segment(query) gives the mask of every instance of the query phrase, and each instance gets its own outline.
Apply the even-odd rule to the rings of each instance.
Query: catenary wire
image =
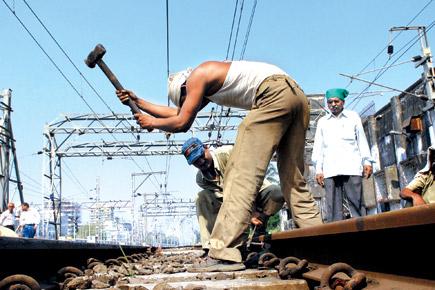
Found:
[[[232,38],[234,27],[235,20],[237,11],[238,4],[238,0],[236,0],[235,6],[234,9],[233,17],[232,22],[230,33],[229,41],[228,43],[226,55],[225,59],[228,60],[229,52],[231,44]]]
[[[5,0],[2,0],[6,6],[29,35],[49,60],[56,69],[62,76],[67,82],[70,86],[82,100],[95,116],[102,126],[106,128],[105,124],[99,119],[97,114],[83,96],[72,83],[69,79],[56,63],[42,46],[32,33],[27,27],[21,19],[16,15],[15,10],[12,9]],[[136,166],[144,172],[141,166],[130,156],[132,161],[136,164]],[[151,167],[147,158],[145,158],[146,162],[151,170]],[[111,134],[114,139],[117,140],[115,136]],[[155,178],[158,184],[158,181],[155,176]],[[157,188],[159,187],[154,184]]]
[[[97,96],[113,115],[117,115],[115,113],[100,94],[97,91],[94,87],[83,74],[76,64],[73,61],[66,52],[50,31],[42,21],[40,18],[28,3],[26,0],[22,0],[31,12],[41,25],[58,47],[79,74],[87,84]]]
[[[365,69],[371,65],[385,50],[388,47],[389,43],[387,46],[383,47],[377,55],[366,65],[359,71],[357,75],[360,74],[365,71]],[[408,26],[426,9],[433,1],[434,0],[431,0],[427,3],[426,3],[424,7],[405,25]],[[391,42],[395,40],[402,32],[401,30],[400,32],[396,34],[396,35],[391,41]],[[351,84],[349,83],[346,87],[347,87]]]
[[[111,108],[105,101],[83,74],[77,66],[68,55],[66,52],[45,25],[40,18],[27,2],[28,1],[24,0],[23,1],[34,16],[49,35],[51,38],[66,57],[76,70],[98,97],[115,117],[118,115],[114,112]],[[97,114],[92,109],[87,103],[89,108],[103,127],[107,128],[106,127],[103,122],[99,119]],[[130,156],[130,158],[143,173],[144,171],[134,158]],[[152,168],[147,158],[145,157],[146,163],[152,172]],[[127,127],[125,124],[123,118],[122,123],[126,129]],[[112,133],[112,137],[117,141],[117,140]],[[157,183],[159,183],[156,177],[154,177]],[[134,136],[133,131],[131,134]],[[85,99],[82,97],[83,101]],[[154,186],[158,187],[157,185]]]
[[[375,81],[379,79],[384,73],[402,57],[405,53],[409,51],[409,49],[413,47],[421,38],[424,34],[421,35],[418,35],[414,37],[409,41],[400,49],[393,55],[396,55],[406,47],[407,47],[405,51],[397,57],[396,58],[390,66],[386,67],[386,69],[380,71],[371,83],[368,84],[363,91],[361,91],[359,95],[354,99],[351,101],[349,105],[353,103],[357,100],[359,101],[357,103],[353,105],[353,109],[359,102],[361,94],[371,87],[371,85],[375,83]],[[430,31],[433,27],[435,25],[435,21],[431,22],[433,23],[430,23],[426,30],[426,32]]]
[[[358,75],[362,73],[365,69],[375,61],[378,56],[382,54],[385,49],[386,48],[404,31],[399,31],[393,39],[368,63],[358,74]],[[433,0],[430,0],[429,2],[425,4],[421,10],[405,25],[408,26],[433,2]],[[356,104],[352,107],[354,108],[359,102],[359,95],[354,99],[351,101],[349,105],[353,103],[357,100],[358,100]],[[375,77],[373,81],[374,83],[383,73],[381,70]],[[361,93],[365,92],[369,87],[370,89],[370,83],[365,89],[361,91]],[[392,57],[388,58],[384,65],[385,67],[391,59],[391,58]],[[352,78],[346,87],[347,89],[352,82]],[[404,45],[402,48],[405,47]]]
[[[169,51],[170,53],[169,38],[169,4],[168,0],[166,0],[166,53],[167,71],[167,77],[169,77],[170,67],[170,56]],[[170,99],[168,94],[167,102],[168,108],[170,105]]]
[[[234,40],[233,50],[231,58],[232,61],[234,58],[235,51],[237,43],[238,36],[241,20],[243,12],[244,0],[242,0],[240,8],[239,19],[238,18],[238,23],[236,31],[235,42]]]
[[[242,51],[240,55],[240,59],[241,61],[244,57],[245,52],[247,45],[250,33],[253,20],[255,13],[257,2],[257,0],[254,0],[253,8],[252,9],[250,19],[249,18],[249,23],[247,29],[247,33],[246,31],[244,42],[242,47]]]

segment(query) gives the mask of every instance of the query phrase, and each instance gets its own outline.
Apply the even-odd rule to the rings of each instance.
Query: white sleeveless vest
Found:
[[[206,97],[211,101],[217,104],[229,107],[234,107],[249,110],[252,106],[257,90],[261,83],[268,77],[272,75],[288,75],[283,70],[274,65],[260,62],[242,61],[232,61],[231,65],[223,85],[219,90],[219,91],[212,95]]]

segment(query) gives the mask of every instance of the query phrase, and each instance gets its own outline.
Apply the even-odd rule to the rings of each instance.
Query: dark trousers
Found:
[[[330,222],[334,221],[343,220],[344,218],[343,202],[345,197],[347,198],[351,217],[357,217],[366,215],[366,212],[362,202],[362,176],[348,176],[341,175],[324,179],[325,186],[326,202],[326,214],[325,218],[326,222]]]

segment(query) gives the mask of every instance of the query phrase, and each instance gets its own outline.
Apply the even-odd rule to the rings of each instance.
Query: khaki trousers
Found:
[[[209,249],[210,247],[210,236],[216,221],[217,216],[222,204],[222,197],[216,195],[214,191],[205,189],[199,192],[196,201],[197,216],[198,220],[202,248]],[[270,216],[276,213],[282,208],[284,201],[280,187],[276,185],[270,185],[260,191],[255,202],[255,209],[260,212]]]
[[[277,152],[277,162],[283,196],[290,208],[296,225],[302,228],[322,223],[319,211],[311,193],[307,189],[306,182],[303,176],[304,166],[304,157],[305,135],[309,120],[309,108],[306,96],[296,83],[287,76],[275,75],[268,78],[259,86],[253,106],[250,112],[239,126],[235,145],[227,165],[224,186],[224,199],[210,238],[210,250],[209,255],[213,258],[238,262],[243,261],[238,247],[243,243],[242,234],[248,226],[252,212],[252,206],[264,178],[267,167],[274,152]]]

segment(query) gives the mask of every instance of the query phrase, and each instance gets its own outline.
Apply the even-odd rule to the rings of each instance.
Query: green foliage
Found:
[[[270,217],[267,224],[266,231],[267,233],[271,233],[280,231],[280,217],[279,212],[278,212],[274,214],[274,215]]]
[[[97,234],[97,230],[96,229],[97,225],[95,224],[85,224],[87,225],[83,225],[79,226],[77,234],[77,238],[80,239],[86,239],[88,235],[89,236],[93,236]]]

